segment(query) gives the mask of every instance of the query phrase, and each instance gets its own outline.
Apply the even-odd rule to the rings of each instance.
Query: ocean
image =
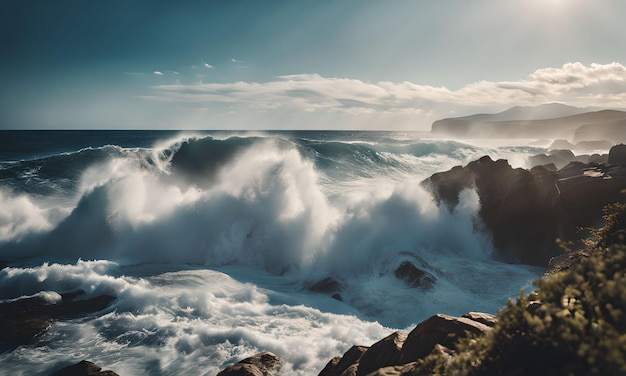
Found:
[[[526,157],[545,152],[548,142],[496,141],[485,143],[434,138],[427,133],[323,131],[262,132],[192,131],[0,131],[0,302],[38,295],[54,303],[62,293],[84,290],[83,300],[105,294],[116,298],[108,308],[76,318],[55,321],[33,344],[0,354],[0,375],[48,374],[56,364],[88,360],[122,375],[213,375],[229,364],[263,351],[271,351],[284,359],[283,375],[316,375],[332,357],[341,355],[354,344],[369,345],[398,329],[405,330],[435,313],[458,315],[471,311],[495,312],[545,271],[541,268],[503,263],[493,259],[489,235],[480,231],[477,193],[462,191],[460,203],[454,210],[438,206],[419,183],[431,175],[485,156],[508,159],[513,167],[526,167]],[[407,260],[434,278],[430,288],[412,288],[393,273]],[[313,291],[316,281],[333,280],[332,291]]]

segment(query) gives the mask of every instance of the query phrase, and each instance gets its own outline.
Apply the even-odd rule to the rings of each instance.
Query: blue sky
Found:
[[[102,1],[82,0],[59,1],[6,0],[0,6],[0,128],[167,129],[382,129],[427,130],[436,118],[504,110],[511,106],[558,102],[579,106],[626,108],[626,2],[621,0],[314,0]]]

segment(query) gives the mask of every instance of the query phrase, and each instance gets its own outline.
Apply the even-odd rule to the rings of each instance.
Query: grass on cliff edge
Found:
[[[460,343],[456,354],[449,358],[440,353],[434,353],[419,362],[407,375],[626,375],[626,249],[623,238],[625,229],[626,203],[610,205],[606,211],[606,225],[592,233],[585,243],[587,247],[584,253],[565,268],[535,282],[536,291],[527,295],[522,291],[516,300],[509,300],[506,305],[498,314],[498,322],[492,331],[481,337],[470,339]]]

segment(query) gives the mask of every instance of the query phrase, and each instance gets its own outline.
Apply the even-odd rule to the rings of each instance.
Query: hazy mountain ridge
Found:
[[[575,142],[584,141],[606,140],[613,142],[626,142],[626,112],[617,110],[608,110],[590,111],[590,108],[579,108],[558,104],[548,104],[535,107],[514,107],[497,114],[479,114],[462,117],[442,119],[434,122],[431,129],[432,133],[464,138],[566,138]],[[558,116],[547,118],[545,116]]]
[[[477,121],[492,122],[496,121],[529,120],[541,120],[557,118],[568,116],[576,115],[588,112],[602,111],[601,108],[588,107],[582,108],[570,106],[558,103],[550,103],[537,106],[515,106],[501,112],[493,114],[477,114],[453,118],[443,119],[444,120],[454,119],[461,120]]]

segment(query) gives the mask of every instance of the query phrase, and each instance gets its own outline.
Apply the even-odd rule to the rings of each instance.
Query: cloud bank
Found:
[[[534,105],[550,102],[558,102],[580,107],[591,106],[626,108],[626,67],[618,63],[585,65],[577,62],[565,64],[559,68],[538,69],[525,79],[499,82],[479,81],[455,90],[407,82],[393,82],[383,81],[371,83],[356,79],[325,77],[318,74],[300,74],[279,76],[274,80],[266,82],[250,82],[175,84],[153,86],[151,94],[142,98],[161,101],[185,103],[201,107],[212,104],[226,104],[232,107],[241,107],[265,110],[283,109],[313,112],[317,111],[359,113],[424,113],[429,111],[447,109],[454,111],[465,108],[500,108],[513,105]]]

